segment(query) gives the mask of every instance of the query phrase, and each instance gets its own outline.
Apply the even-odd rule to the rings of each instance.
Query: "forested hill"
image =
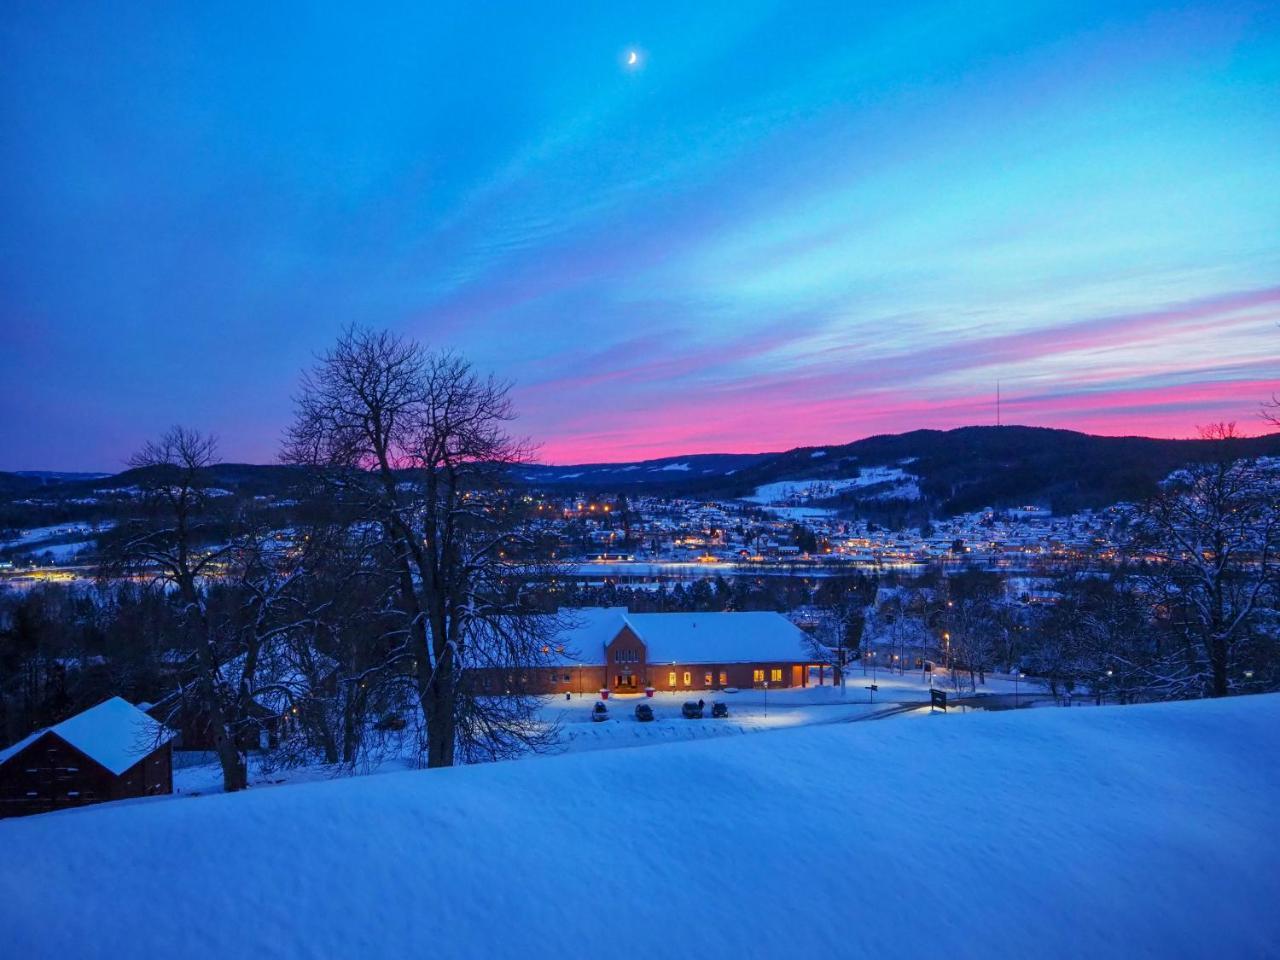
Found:
[[[1072,431],[1016,426],[914,431],[895,435],[879,435],[840,445],[798,448],[779,454],[676,457],[628,464],[523,468],[520,477],[540,487],[626,492],[641,489],[718,496],[748,496],[761,486],[786,481],[837,481],[853,479],[870,468],[893,468],[914,484],[922,504],[934,513],[955,513],[987,506],[1042,505],[1063,512],[1139,498],[1150,492],[1158,481],[1185,464],[1211,455],[1213,441],[1096,436]],[[1280,434],[1234,441],[1242,456],[1280,456]],[[844,500],[883,500],[894,497],[894,490],[873,484],[840,494]]]
[[[921,430],[903,434],[875,436],[840,446],[792,450],[748,469],[733,478],[737,494],[762,484],[801,477],[837,478],[871,467],[897,467],[915,479],[922,500],[939,513],[956,513],[988,506],[1042,505],[1060,512],[1142,498],[1162,479],[1183,465],[1215,454],[1214,441],[1095,436],[1072,431],[1018,426],[999,427],[967,427],[947,431]],[[1280,433],[1232,442],[1241,456],[1280,456]]]
[[[729,498],[750,496],[763,486],[786,481],[832,481],[834,504],[884,505],[895,500],[912,500],[916,512],[949,514],[990,506],[1041,505],[1063,512],[1141,498],[1162,478],[1185,464],[1212,455],[1214,441],[1095,436],[1072,431],[1016,426],[911,431],[903,434],[875,436],[840,445],[796,448],[782,453],[742,454],[700,454],[627,463],[523,466],[512,470],[512,481],[531,488],[563,492],[641,493]],[[25,497],[46,502],[79,498],[128,488],[139,479],[134,470],[110,476],[39,473],[0,473],[0,501],[10,504]],[[298,468],[275,465],[222,464],[210,469],[210,483],[244,495],[288,495],[301,475]],[[1280,456],[1280,432],[1267,436],[1231,441],[1242,456]],[[898,481],[848,486],[851,480],[881,475],[894,475]]]

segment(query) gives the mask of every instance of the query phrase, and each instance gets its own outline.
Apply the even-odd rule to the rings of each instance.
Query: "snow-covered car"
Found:
[[[652,707],[646,703],[640,703],[635,708],[634,714],[637,721],[642,722],[649,722],[654,720],[654,713]]]
[[[683,718],[690,719],[699,719],[703,717],[703,708],[697,701],[688,701],[683,704],[681,710]]]
[[[726,704],[722,702],[716,702],[712,704],[711,718],[726,718],[730,715]]]
[[[607,705],[603,702],[598,702],[593,706],[591,718],[593,722],[600,722],[608,720],[609,717]]]

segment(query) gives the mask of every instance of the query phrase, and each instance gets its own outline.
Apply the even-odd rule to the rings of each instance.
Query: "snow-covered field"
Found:
[[[855,668],[843,689],[831,685],[829,672],[824,685],[818,686],[816,670],[810,687],[773,690],[752,689],[704,694],[705,716],[701,720],[685,719],[680,712],[683,702],[698,699],[700,694],[655,692],[653,699],[638,695],[611,696],[607,702],[610,717],[602,723],[591,720],[598,694],[545,698],[541,719],[558,727],[558,744],[547,750],[547,756],[590,750],[617,749],[716,738],[818,724],[851,722],[882,715],[905,716],[897,708],[914,703],[927,714],[930,687],[917,670],[900,675],[877,671],[875,695],[866,686],[874,679]],[[257,754],[250,757],[249,776],[253,787],[277,787],[340,777],[378,775],[416,769],[416,747],[407,733],[402,743],[388,745],[380,758],[364,761],[356,771],[320,764],[297,767],[264,769]],[[174,776],[175,799],[205,795],[222,791],[221,772],[214,755],[178,752]],[[990,675],[981,693],[998,695],[1013,693],[1016,687],[1009,678]],[[1043,692],[1025,679],[1020,686],[1024,708]],[[642,701],[653,708],[655,720],[642,722],[635,719],[634,709]],[[717,701],[725,702],[731,714],[726,718],[711,718],[711,705]]]
[[[719,740],[308,784],[179,802],[149,800],[0,822],[0,918],[12,956],[360,957],[529,958],[619,954],[646,957],[1248,957],[1274,956],[1280,929],[1280,837],[1274,828],[1280,746],[1280,695],[1148,706],[936,716],[907,723],[834,724]]]
[[[825,685],[816,686],[816,672],[809,687],[773,690],[745,689],[734,692],[656,692],[651,699],[641,695],[613,696],[608,700],[609,720],[593,723],[590,713],[598,697],[573,695],[571,700],[549,699],[543,710],[544,718],[559,725],[562,752],[648,745],[769,731],[793,727],[853,721],[914,702],[927,712],[931,689],[918,670],[899,675],[879,670],[874,678],[857,668],[849,673],[843,689],[832,685],[828,672]],[[979,692],[986,694],[1009,694],[1016,689],[1011,679],[992,675]],[[703,720],[685,719],[681,714],[682,703],[701,698],[706,702]],[[648,703],[655,713],[655,720],[641,723],[633,717],[636,704]],[[1019,687],[1026,704],[1043,691],[1024,680]],[[729,718],[711,718],[711,706],[716,701],[726,704]],[[874,682],[878,688],[873,694],[867,687]],[[939,684],[946,685],[940,674]]]
[[[35,555],[49,552],[60,562],[69,559],[80,551],[94,547],[97,541],[90,539],[82,539],[73,543],[60,543],[52,542],[72,536],[86,538],[114,527],[114,521],[107,520],[91,524],[68,524],[26,529],[16,539],[0,541],[0,550],[19,551]]]
[[[796,501],[818,500],[833,497],[850,490],[886,485],[884,490],[878,492],[876,496],[914,499],[920,495],[915,478],[897,467],[870,466],[862,469],[858,476],[849,478],[829,479],[810,479],[778,481],[756,487],[753,494],[742,499],[761,505],[794,505]]]
[[[685,741],[704,740],[818,724],[851,722],[883,715],[904,716],[898,708],[916,703],[921,713],[927,713],[931,689],[918,670],[898,675],[879,670],[874,678],[856,668],[850,674],[843,690],[831,684],[830,673],[819,687],[815,670],[810,687],[773,690],[753,689],[701,694],[706,704],[703,719],[685,719],[680,712],[683,702],[700,699],[698,693],[657,691],[651,699],[641,695],[612,695],[607,702],[609,718],[601,723],[591,719],[597,693],[546,698],[541,712],[543,721],[558,728],[559,742],[544,755],[552,756],[580,751],[637,747]],[[222,790],[220,768],[211,752],[195,762],[196,755],[179,752],[174,777],[176,798],[204,795]],[[263,770],[256,757],[250,757],[250,784],[256,787],[281,786],[352,775],[349,770],[320,765]],[[365,776],[400,772],[417,767],[413,740],[408,735],[399,747],[389,747],[381,759],[364,763],[354,775]],[[979,693],[1004,696],[1016,691],[1011,678],[990,675]],[[1024,680],[1019,686],[1024,708],[1043,693],[1035,683]],[[639,722],[633,713],[638,703],[649,703],[654,713],[654,721]],[[719,700],[730,710],[728,718],[712,718],[711,706]],[[945,677],[939,674],[938,683],[947,689]],[[878,688],[873,694],[867,687],[874,681]],[[952,706],[962,712],[972,708]]]

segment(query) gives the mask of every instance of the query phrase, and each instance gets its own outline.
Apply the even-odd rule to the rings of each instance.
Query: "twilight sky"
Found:
[[[0,15],[0,469],[118,469],[131,450],[175,421],[217,432],[226,460],[274,460],[300,370],[348,322],[387,327],[466,352],[478,365],[515,380],[520,425],[551,463],[845,442],[871,433],[993,422],[995,380],[1003,382],[1005,422],[1163,436],[1191,436],[1197,424],[1233,418],[1255,433],[1257,403],[1280,382],[1280,4],[1258,3],[864,3],[465,3],[437,2],[321,11],[319,4],[8,4]]]

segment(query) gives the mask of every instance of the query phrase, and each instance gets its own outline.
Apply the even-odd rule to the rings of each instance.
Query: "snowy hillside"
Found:
[[[1280,932],[1280,841],[1273,827],[1280,746],[1280,696],[1133,707],[948,716],[798,729],[764,735],[338,781],[179,801],[159,799],[0,822],[0,918],[13,956],[66,957],[134,955],[556,958],[580,954],[670,957],[1236,957],[1273,955]]]
[[[764,505],[783,505],[831,498],[854,490],[865,490],[874,498],[892,497],[910,499],[919,498],[919,489],[914,478],[898,467],[875,466],[863,469],[857,476],[837,479],[808,479],[776,481],[756,487],[753,494],[742,499]]]

